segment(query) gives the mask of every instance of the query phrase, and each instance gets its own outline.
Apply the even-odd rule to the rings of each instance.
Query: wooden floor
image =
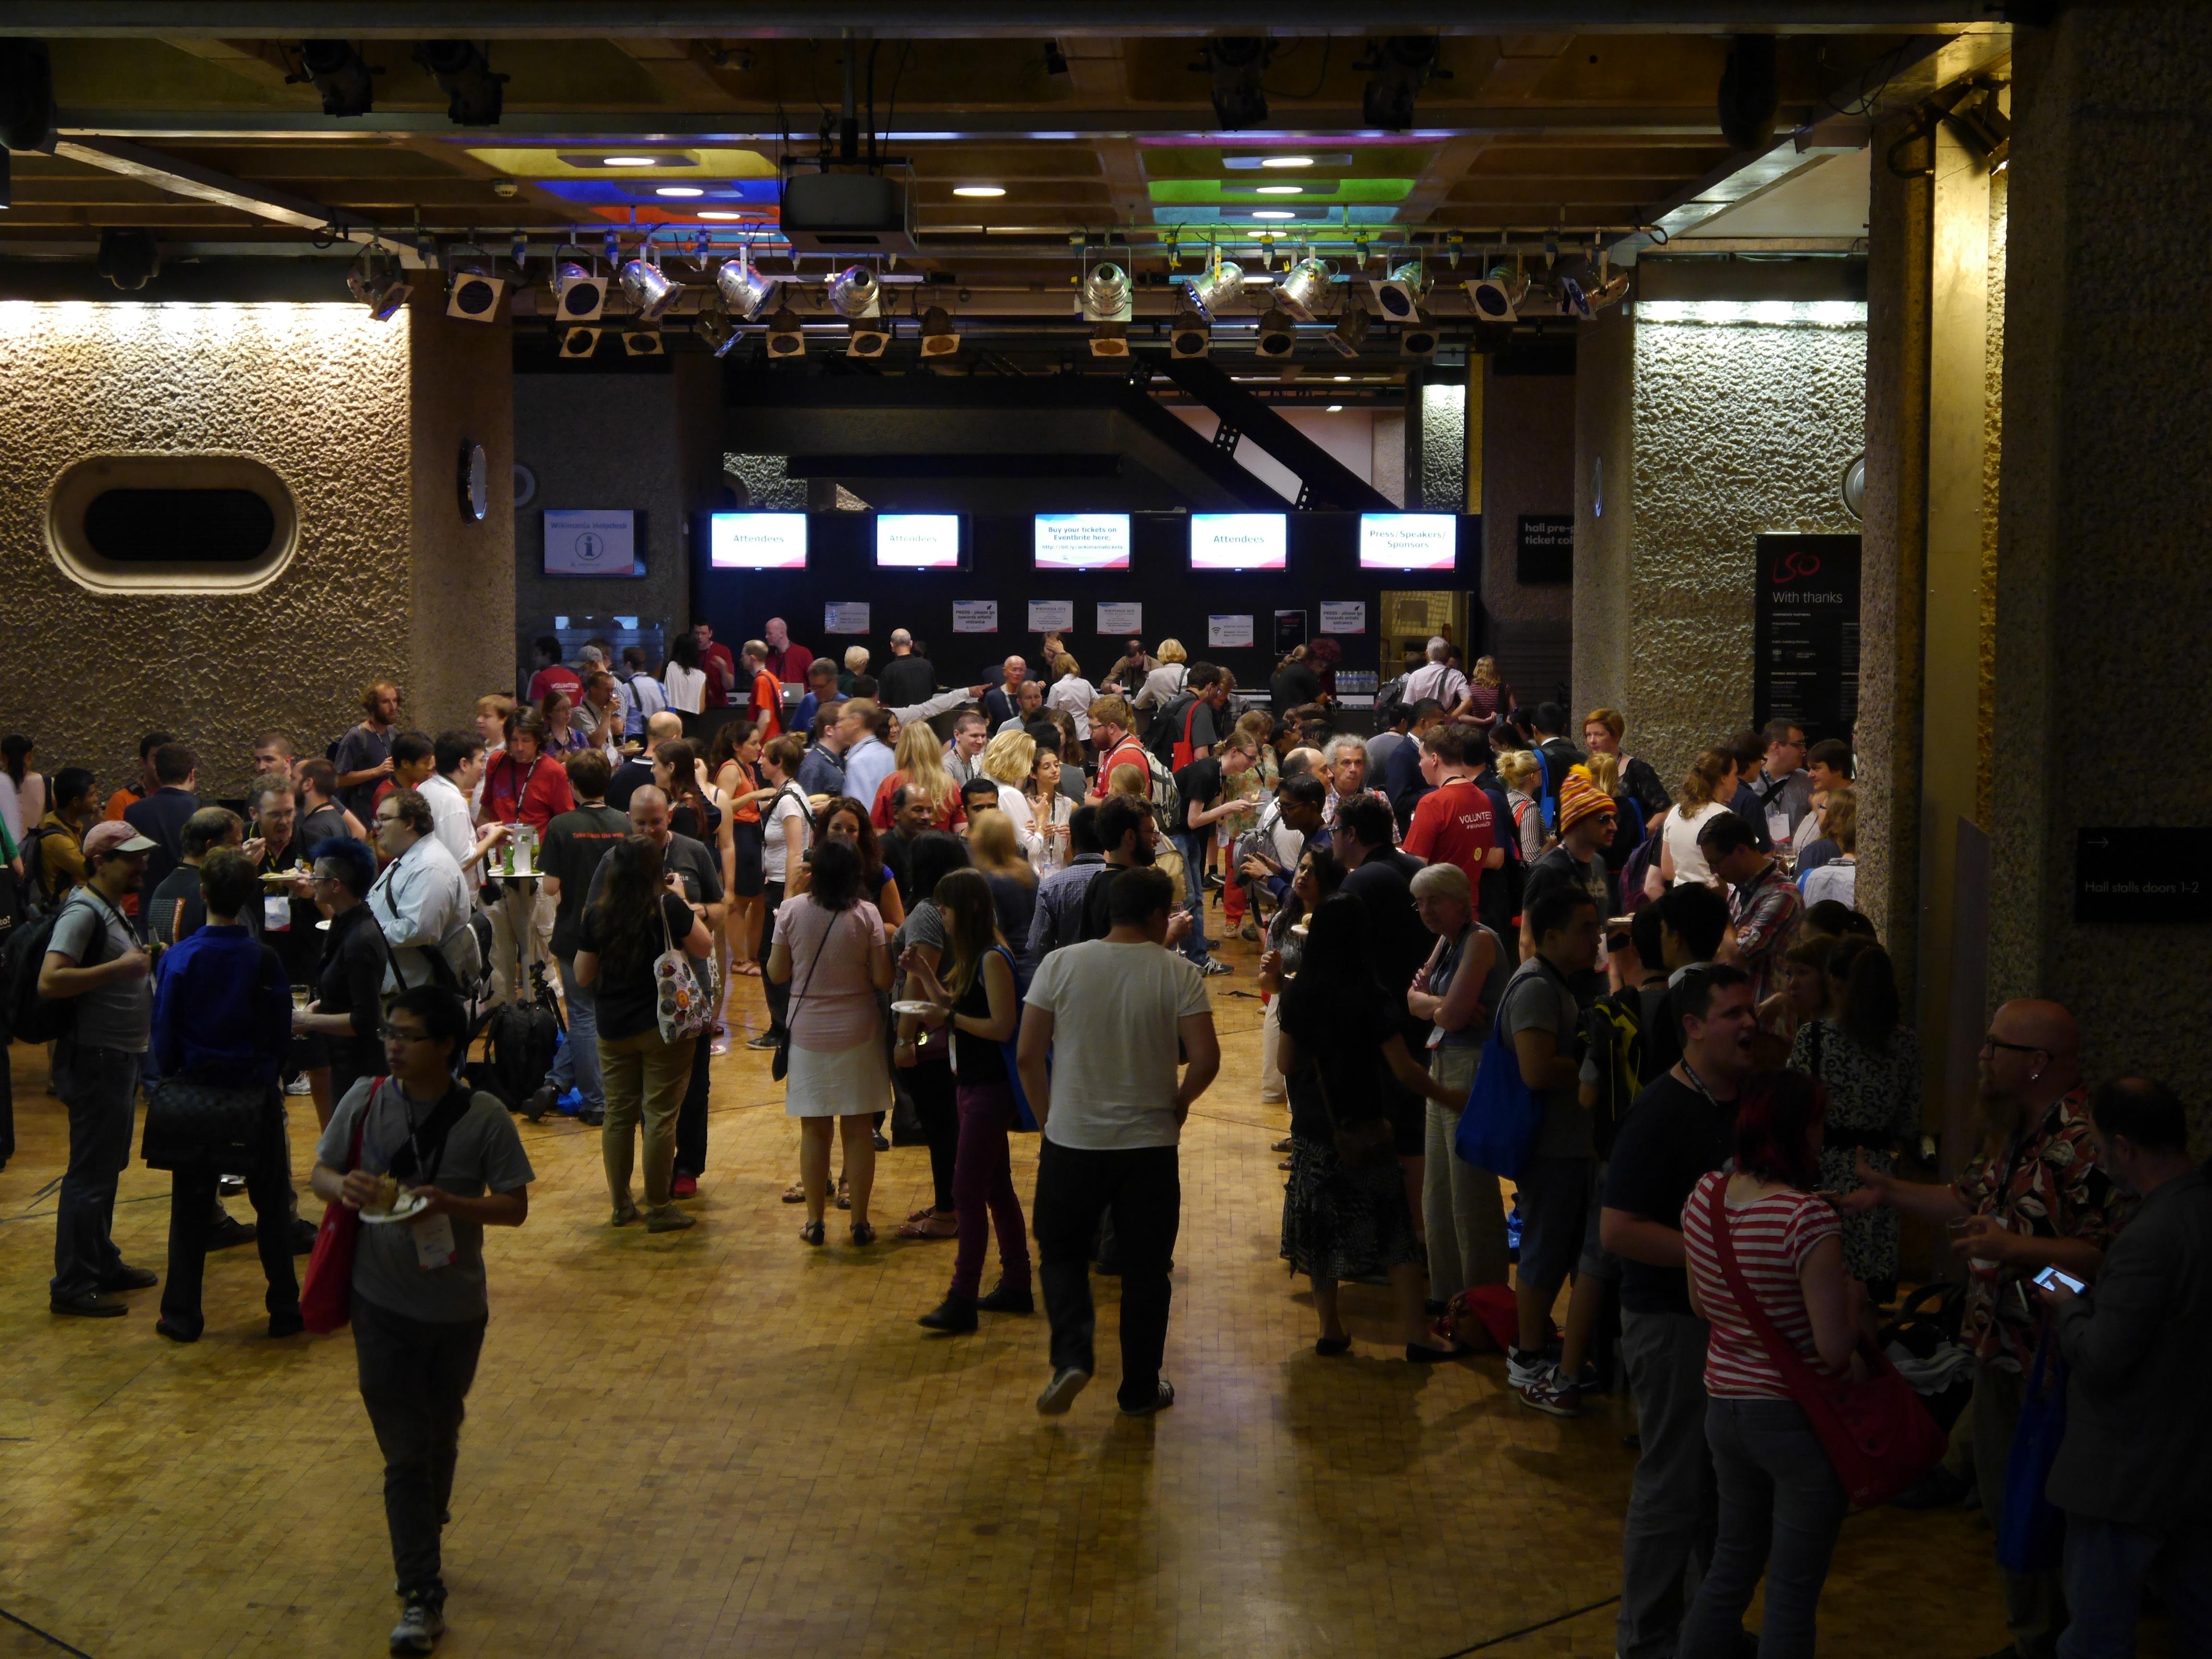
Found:
[[[778,1193],[794,1174],[796,1135],[761,1055],[717,1060],[710,1166],[690,1232],[610,1231],[596,1134],[566,1121],[521,1130],[539,1176],[526,1228],[491,1238],[492,1322],[470,1409],[446,1551],[453,1655],[1050,1656],[1610,1655],[1632,1417],[1625,1398],[1569,1423],[1523,1409],[1505,1389],[1501,1358],[1414,1369],[1393,1344],[1383,1291],[1348,1288],[1354,1354],[1317,1358],[1310,1299],[1276,1258],[1282,1179],[1269,1148],[1285,1120],[1257,1100],[1259,1014],[1248,946],[1229,947],[1236,975],[1211,981],[1225,1040],[1223,1078],[1194,1115],[1183,1143],[1184,1206],[1167,1365],[1179,1402],[1156,1420],[1125,1421],[1112,1410],[1114,1281],[1099,1279],[1104,1378],[1058,1420],[1032,1409],[1048,1371],[1042,1318],[988,1318],[976,1336],[930,1339],[911,1322],[944,1292],[952,1245],[898,1242],[807,1249]],[[65,1127],[35,1048],[13,1054],[20,1151],[0,1181],[0,1656],[60,1651],[26,1626],[95,1656],[379,1655],[394,1610],[377,1459],[345,1338],[268,1340],[251,1248],[210,1263],[204,1340],[179,1349],[155,1334],[155,1291],[112,1322],[53,1319],[45,1304]],[[1848,1523],[1822,1607],[1824,1655],[1981,1655],[2003,1639],[1986,1532],[1970,1515],[1878,1512]],[[125,1176],[116,1234],[129,1261],[164,1267],[167,1179],[137,1165]],[[928,1199],[927,1152],[915,1147],[881,1159],[878,1215],[894,1221]],[[740,981],[735,1009],[750,1030],[763,1021],[757,981]],[[304,1175],[313,1119],[295,1100],[292,1144]],[[1017,1139],[1017,1182],[1028,1204],[1036,1143]]]

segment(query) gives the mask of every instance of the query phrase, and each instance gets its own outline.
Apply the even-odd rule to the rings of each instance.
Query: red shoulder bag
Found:
[[[319,1224],[301,1292],[301,1319],[307,1330],[318,1335],[335,1333],[349,1324],[353,1270],[360,1219],[359,1212],[341,1200],[329,1203]],[[355,1127],[346,1171],[359,1167],[367,1116],[386,1079],[380,1076],[374,1080],[370,1095]]]

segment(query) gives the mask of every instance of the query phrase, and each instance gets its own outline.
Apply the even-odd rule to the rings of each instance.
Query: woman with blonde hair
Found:
[[[1001,932],[1008,939],[1019,939],[1026,942],[1036,905],[1038,880],[1036,871],[1018,845],[1015,829],[1005,813],[984,813],[970,823],[968,838],[972,865],[988,882]]]
[[[870,805],[870,819],[880,832],[894,828],[891,801],[901,787],[907,790],[909,799],[919,798],[929,803],[933,829],[956,830],[966,821],[957,783],[945,763],[943,749],[934,732],[926,722],[916,720],[902,730],[895,748],[896,769],[886,776]]]
[[[1524,864],[1532,864],[1542,853],[1545,838],[1540,799],[1542,768],[1534,754],[1524,750],[1507,750],[1497,757],[1496,769],[1507,791],[1507,797]]]
[[[1079,667],[1073,655],[1063,652],[1051,661],[1050,667],[1054,678],[1045,698],[1048,709],[1065,712],[1073,721],[1075,737],[1079,743],[1089,744],[1091,738],[1088,714],[1089,705],[1098,697],[1097,689],[1082,677]]]
[[[1856,794],[1850,788],[1832,791],[1820,817],[1822,837],[1833,842],[1838,851],[1833,858],[1806,874],[1801,884],[1806,905],[1833,898],[1848,908],[1855,908],[1856,877]]]
[[[975,763],[975,773],[998,785],[1000,810],[1012,821],[1023,854],[1032,860],[1042,856],[1044,842],[1024,790],[1035,764],[1036,744],[1024,732],[1001,732],[992,738]]]
[[[1183,689],[1188,675],[1186,649],[1177,639],[1170,638],[1162,640],[1157,653],[1162,665],[1147,675],[1133,702],[1134,708],[1141,712],[1164,706],[1173,700]]]
[[[926,1328],[950,1333],[973,1331],[978,1310],[1025,1314],[1035,1310],[1024,1218],[1011,1174],[1008,1135],[1016,1121],[1014,1078],[1007,1060],[1021,1011],[1012,954],[998,921],[992,882],[975,870],[955,870],[941,878],[933,896],[946,935],[941,978],[921,952],[910,948],[901,958],[909,999],[934,1004],[932,1013],[900,1015],[901,1036],[910,1039],[915,1027],[950,1025],[959,1123],[953,1178],[957,1245],[950,1291],[940,1305],[918,1321]],[[1001,1279],[989,1295],[979,1297],[980,1274],[994,1223],[1001,1257]],[[975,828],[1004,830],[1003,815],[986,812]]]
[[[1512,706],[1512,689],[1502,682],[1494,658],[1486,655],[1476,659],[1469,674],[1468,690],[1454,718],[1468,720],[1487,731],[1493,729],[1501,714]]]
[[[1660,830],[1662,840],[1658,867],[1659,880],[1666,885],[1695,882],[1710,884],[1715,878],[1698,840],[1705,823],[1729,810],[1736,788],[1737,764],[1730,752],[1716,747],[1701,752],[1681,781],[1679,801],[1666,815]]]

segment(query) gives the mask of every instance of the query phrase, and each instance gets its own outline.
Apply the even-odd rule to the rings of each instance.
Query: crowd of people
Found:
[[[923,645],[898,629],[876,675],[866,647],[817,658],[774,618],[733,653],[705,623],[675,638],[658,676],[641,647],[542,640],[523,696],[487,692],[468,727],[411,730],[399,686],[365,687],[359,721],[304,758],[284,732],[258,737],[243,801],[204,801],[191,744],[148,732],[136,777],[103,799],[86,768],[41,774],[29,739],[0,744],[0,850],[17,920],[5,1006],[17,1039],[46,1042],[70,1127],[49,1298],[56,1316],[112,1319],[160,1282],[161,1337],[198,1340],[206,1251],[256,1240],[272,1338],[313,1323],[324,1255],[291,1184],[285,1097],[313,1103],[315,1196],[368,1218],[341,1285],[378,1445],[402,1609],[394,1651],[429,1652],[444,1626],[440,1545],[465,1404],[488,1321],[483,1229],[524,1224],[533,1173],[514,1121],[565,1113],[599,1130],[611,1225],[671,1233],[698,1224],[712,1062],[738,1040],[736,981],[759,981],[767,1018],[748,1041],[786,1087],[804,1247],[874,1245],[885,1127],[927,1146],[932,1198],[895,1231],[953,1243],[947,1289],[918,1325],[948,1338],[1044,1304],[1051,1336],[1041,1413],[1066,1413],[1097,1370],[1090,1273],[1120,1275],[1121,1411],[1163,1410],[1182,1125],[1221,1066],[1206,980],[1234,971],[1209,938],[1244,941],[1264,1007],[1258,1095],[1286,1109],[1280,1255],[1310,1282],[1318,1356],[1350,1351],[1342,1285],[1384,1285],[1406,1362],[1427,1367],[1495,1346],[1520,1404],[1562,1420],[1626,1383],[1640,1450],[1622,1542],[1621,1655],[1735,1655],[1763,1577],[1762,1655],[1805,1655],[1848,1495],[1798,1392],[1803,1376],[1861,1376],[1909,1279],[1905,1217],[1948,1230],[1950,1342],[1972,1386],[1942,1466],[1915,1471],[1902,1502],[1979,1502],[2001,1534],[2034,1501],[2065,1512],[2064,1547],[2004,1556],[2008,1650],[2028,1659],[2128,1652],[2144,1587],[2155,1579],[2179,1630],[2212,1631],[2212,1433],[2184,1405],[2212,1326],[2212,1206],[2172,1092],[2142,1079],[2089,1085],[2066,1010],[2021,1000],[1997,1009],[1981,1050],[1982,1144],[1953,1181],[1935,1182],[1922,1141],[1921,1060],[1890,958],[1854,899],[1856,804],[1850,745],[1780,720],[1703,749],[1674,784],[1626,749],[1620,712],[1520,705],[1489,658],[1466,667],[1446,641],[1385,690],[1363,737],[1333,696],[1334,641],[1292,649],[1259,707],[1176,641],[1134,641],[1096,684],[1057,636],[986,684],[940,690]],[[148,1160],[173,1175],[167,1274],[122,1260],[112,1218],[143,1093]],[[2021,1462],[2055,1388],[2069,1413],[2054,1463]],[[1042,1135],[1029,1213],[1012,1178],[1012,1135]]]

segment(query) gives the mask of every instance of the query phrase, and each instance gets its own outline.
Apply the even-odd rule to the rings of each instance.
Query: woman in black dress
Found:
[[[1437,1345],[1425,1326],[1424,1254],[1392,1142],[1386,1080],[1445,1105],[1459,1106],[1464,1098],[1433,1079],[1407,1051],[1378,976],[1367,908],[1360,899],[1340,892],[1317,905],[1310,921],[1302,965],[1283,995],[1278,1053],[1288,1085],[1291,1119],[1291,1170],[1285,1194],[1281,1254],[1310,1273],[1321,1328],[1316,1352],[1342,1354],[1351,1345],[1337,1305],[1339,1281],[1387,1274],[1395,1295],[1409,1361],[1426,1364],[1461,1352],[1455,1345]]]

